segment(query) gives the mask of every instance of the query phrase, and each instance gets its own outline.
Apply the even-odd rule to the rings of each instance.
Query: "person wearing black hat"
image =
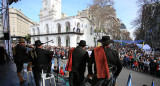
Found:
[[[40,86],[40,83],[39,83],[41,79],[41,74],[42,68],[44,71],[44,69],[48,70],[47,69],[49,65],[47,60],[47,56],[51,55],[50,56],[52,55],[53,57],[54,52],[47,50],[42,49],[43,42],[42,44],[40,40],[38,40],[36,41],[35,42],[34,46],[36,47],[35,52],[35,57],[32,63],[33,67],[32,66],[35,81],[36,85],[36,86]]]
[[[94,77],[91,78],[93,78],[92,82],[92,86],[114,86],[115,83],[114,82],[116,78],[119,74],[120,73],[122,68],[122,64],[119,58],[118,53],[117,51],[110,48],[109,45],[111,43],[113,43],[113,41],[109,39],[111,38],[108,36],[103,36],[102,39],[101,39],[97,41],[102,43],[102,46],[94,48],[93,52],[92,50],[91,59],[91,64],[94,63],[94,74],[88,74]],[[92,69],[87,71],[89,71],[89,73],[92,73]],[[90,66],[91,68],[93,67],[91,66]]]
[[[87,63],[89,58],[88,53],[85,49],[86,43],[86,41],[82,40],[81,39],[80,43],[76,43],[79,44],[76,48],[73,48],[70,50],[68,55],[69,55],[68,61],[66,66],[66,70],[70,72],[69,75],[69,80],[70,86],[84,86],[84,74],[86,66],[86,62]]]

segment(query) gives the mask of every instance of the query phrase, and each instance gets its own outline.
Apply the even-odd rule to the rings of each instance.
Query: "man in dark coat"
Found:
[[[50,64],[48,64],[47,57],[48,56],[50,56],[54,54],[54,52],[47,50],[42,49],[42,44],[44,44],[40,42],[42,41],[38,40],[36,41],[35,42],[35,47],[36,45],[35,54],[36,54],[34,59],[32,63],[33,64],[33,68],[31,69],[33,69],[34,77],[36,85],[36,86],[40,86],[41,75],[42,69],[46,70],[44,69],[48,70],[47,69]]]
[[[84,86],[84,74],[86,67],[86,63],[87,63],[89,59],[88,52],[85,50],[86,42],[87,41],[81,40],[79,44],[78,42],[79,46],[78,45],[75,49],[71,49],[69,52],[69,57],[66,68],[67,71],[70,71],[69,76],[69,78],[70,86]]]
[[[23,65],[26,61],[27,63],[27,49],[25,44],[25,40],[21,38],[20,40],[19,38],[19,44],[18,44],[13,48],[14,60],[15,63],[17,68],[17,74],[19,78],[21,84],[22,83],[26,81],[22,78],[21,72],[23,68]]]
[[[101,39],[97,41],[102,43],[102,46],[94,48],[93,52],[92,50],[91,58],[91,62],[94,63],[94,68],[95,72],[94,70],[94,75],[92,83],[92,86],[114,86],[114,83],[116,78],[119,74],[120,73],[122,68],[122,64],[119,58],[118,53],[117,51],[110,48],[109,45],[109,44],[113,42],[113,41],[109,39],[111,38],[108,36],[103,36],[102,39]],[[87,70],[90,72],[93,70]]]

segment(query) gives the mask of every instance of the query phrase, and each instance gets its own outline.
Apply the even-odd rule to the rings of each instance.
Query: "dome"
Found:
[[[122,23],[120,27],[120,29],[126,29],[126,26]]]

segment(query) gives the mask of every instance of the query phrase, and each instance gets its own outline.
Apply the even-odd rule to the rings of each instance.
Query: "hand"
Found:
[[[87,75],[87,78],[92,79],[94,75]]]

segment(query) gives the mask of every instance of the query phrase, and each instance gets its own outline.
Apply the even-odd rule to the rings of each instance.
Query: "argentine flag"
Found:
[[[127,80],[127,85],[125,86],[132,86],[131,81],[131,74],[129,74],[128,81]]]
[[[54,66],[54,57],[52,60],[52,68],[51,66],[53,72]]]

